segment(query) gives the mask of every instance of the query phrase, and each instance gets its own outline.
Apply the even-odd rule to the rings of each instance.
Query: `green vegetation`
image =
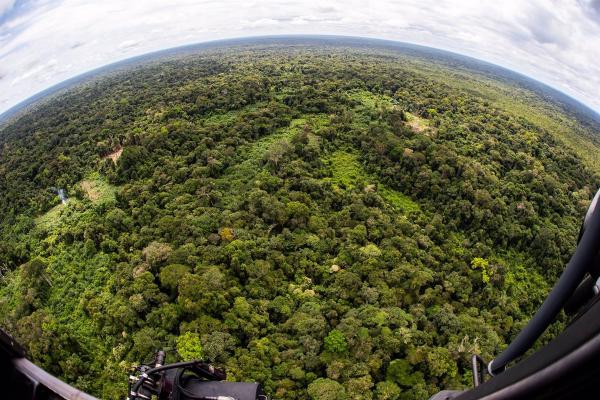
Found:
[[[346,188],[351,189],[355,188],[357,184],[361,183],[364,184],[367,179],[366,174],[358,161],[358,157],[354,154],[342,151],[336,151],[329,159],[331,163],[333,182],[341,185]]]
[[[327,351],[335,353],[345,353],[347,350],[347,343],[346,339],[344,335],[340,330],[334,329],[328,334],[324,341],[324,347]]]
[[[559,104],[548,101],[546,95],[535,93],[522,85],[504,77],[500,79],[492,72],[479,70],[445,60],[439,63],[432,63],[428,57],[417,57],[403,60],[406,68],[414,72],[419,71],[433,81],[460,91],[471,93],[494,107],[502,110],[514,118],[533,125],[551,135],[574,151],[589,168],[597,171],[600,166],[600,155],[597,150],[600,143],[597,136],[598,126],[591,127],[571,115],[566,114]]]
[[[299,45],[231,48],[174,56],[104,77],[75,88],[8,124],[0,133],[0,323],[27,347],[32,360],[69,382],[106,400],[124,397],[130,367],[151,358],[156,349],[171,348],[167,362],[203,356],[226,369],[231,380],[258,380],[276,399],[422,399],[443,388],[459,388],[470,384],[470,354],[491,359],[513,338],[544,299],[574,248],[579,222],[599,181],[594,156],[584,156],[584,149],[598,149],[586,125],[513,82],[426,56],[360,48]],[[69,201],[61,205],[54,188],[65,188]],[[523,97],[517,102],[507,104],[512,89]],[[560,317],[553,331],[565,323]]]
[[[352,189],[359,185],[365,186],[365,190],[370,191],[376,190],[379,194],[388,204],[397,209],[408,212],[418,210],[419,206],[407,196],[380,183],[372,183],[378,180],[367,174],[359,163],[357,154],[338,150],[331,155],[328,160],[331,166],[332,172],[332,182],[345,188]]]
[[[183,362],[184,361],[190,361],[200,359],[203,357],[202,345],[198,334],[187,332],[182,335],[178,337],[176,341],[177,347],[177,351]]]
[[[490,282],[489,267],[489,261],[479,257],[475,257],[471,262],[471,265],[473,269],[480,269],[482,273],[482,281],[486,284]]]
[[[39,227],[44,230],[48,230],[56,226],[59,222],[62,214],[67,206],[66,204],[58,204],[44,214],[40,216],[35,219],[35,225]]]
[[[350,90],[347,94],[349,98],[355,101],[360,103],[364,106],[369,109],[390,108],[393,103],[393,99],[388,96],[370,92],[370,91],[358,89],[359,90]]]
[[[85,179],[81,181],[76,189],[84,192],[80,196],[87,199],[93,203],[98,204],[109,203],[115,201],[116,188],[108,183],[107,179],[101,176],[97,173],[93,173]]]

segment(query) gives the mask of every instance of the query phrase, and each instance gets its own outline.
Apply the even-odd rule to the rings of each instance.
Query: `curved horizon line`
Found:
[[[113,69],[149,59],[157,58],[185,50],[225,47],[248,42],[294,39],[325,40],[337,40],[349,42],[353,40],[365,43],[378,44],[384,44],[432,50],[452,56],[465,58],[471,61],[489,65],[528,79],[555,91],[582,106],[595,117],[596,121],[600,126],[600,110],[596,110],[594,107],[554,86],[529,75],[489,61],[461,53],[440,48],[396,40],[364,36],[321,34],[277,34],[275,35],[264,35],[235,37],[205,41],[165,48],[118,60],[93,68],[51,85],[44,89],[37,92],[0,113],[0,128],[27,108],[63,89],[68,89],[75,86],[82,81]]]

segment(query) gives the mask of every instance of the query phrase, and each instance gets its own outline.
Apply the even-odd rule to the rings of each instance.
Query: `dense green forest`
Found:
[[[129,368],[149,359],[158,348],[172,348],[168,360],[200,356],[225,368],[231,380],[257,380],[276,399],[424,399],[440,389],[470,386],[469,356],[476,353],[489,360],[506,346],[542,302],[574,248],[581,218],[600,180],[593,130],[535,94],[506,80],[440,59],[388,50],[311,44],[288,46],[271,45],[228,47],[174,55],[117,70],[72,88],[17,117],[0,130],[0,323],[26,347],[32,359],[68,382],[105,399],[124,398]],[[564,324],[562,317],[541,341],[547,341]],[[56,194],[61,187],[69,194],[65,205]]]

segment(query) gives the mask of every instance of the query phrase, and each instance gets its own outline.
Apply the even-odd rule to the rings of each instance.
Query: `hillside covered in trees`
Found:
[[[230,379],[259,381],[276,399],[424,399],[440,389],[470,386],[469,356],[476,353],[489,360],[507,345],[542,302],[574,248],[581,218],[600,181],[596,124],[585,123],[533,90],[449,56],[423,51],[296,39],[185,51],[114,70],[57,95],[8,122],[0,132],[0,324],[27,348],[32,359],[53,374],[103,399],[124,398],[128,371],[161,348],[173,349],[167,360],[200,356],[226,368]],[[563,322],[561,318],[541,341],[548,340]],[[65,205],[56,194],[61,188],[68,194]]]

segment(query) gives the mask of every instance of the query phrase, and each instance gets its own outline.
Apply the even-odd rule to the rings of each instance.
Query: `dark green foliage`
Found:
[[[455,79],[456,68],[432,60],[384,51],[300,46],[232,49],[178,56],[94,80],[41,105],[5,127],[0,134],[0,319],[44,368],[104,399],[124,397],[128,368],[150,358],[158,348],[179,348],[168,360],[203,356],[224,366],[233,380],[257,380],[277,399],[422,399],[442,388],[459,388],[469,383],[469,356],[474,352],[489,360],[509,342],[541,303],[574,248],[579,221],[600,178],[546,126],[536,123],[555,107],[531,96],[522,110],[500,108],[507,83],[484,79],[475,71],[459,70],[474,80]],[[62,206],[52,188],[66,188],[70,201]],[[526,119],[524,109],[537,112]]]
[[[394,382],[400,386],[400,387],[411,388],[423,382],[423,374],[417,370],[416,373],[407,360],[403,359],[398,359],[390,362],[386,374],[387,380]]]
[[[20,300],[19,304],[20,308],[16,314],[26,315],[30,314],[33,310],[43,307],[47,299],[50,287],[50,283],[46,271],[47,266],[40,258],[36,258],[24,264],[20,267]]]
[[[190,268],[187,266],[179,264],[170,264],[162,269],[159,275],[161,286],[173,292],[175,291],[181,281],[185,278],[186,274],[190,272]]]

